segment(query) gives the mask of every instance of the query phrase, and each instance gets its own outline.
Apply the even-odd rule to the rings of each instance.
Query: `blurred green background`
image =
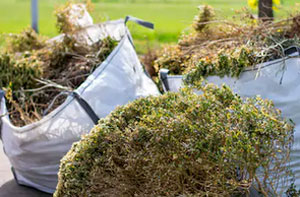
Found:
[[[247,0],[93,0],[95,9],[92,14],[94,18],[94,22],[101,22],[99,21],[123,18],[127,15],[131,15],[155,23],[155,31],[145,29],[136,25],[131,24],[130,28],[139,52],[145,52],[148,47],[152,47],[160,45],[164,43],[176,42],[181,32],[190,26],[194,17],[197,13],[197,6],[201,4],[208,4],[216,8],[218,14],[225,18],[234,15],[234,10],[247,6]],[[0,0],[0,33],[17,33],[30,25],[30,0]],[[51,37],[57,35],[55,24],[54,9],[66,0],[39,0],[39,25],[40,33]],[[297,1],[295,0],[284,0],[281,7],[275,14],[277,18],[288,15]],[[2,40],[4,39],[5,35],[2,35]]]

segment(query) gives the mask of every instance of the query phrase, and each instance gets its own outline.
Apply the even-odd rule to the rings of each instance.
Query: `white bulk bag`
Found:
[[[291,161],[290,166],[295,178],[295,184],[298,189],[300,188],[300,53],[297,52],[284,58],[265,63],[258,65],[251,69],[246,70],[242,72],[239,78],[211,76],[205,79],[209,82],[218,85],[226,84],[236,93],[244,97],[252,97],[259,95],[263,98],[272,100],[274,103],[276,108],[281,109],[283,117],[290,119],[296,124],[295,127],[294,142],[291,153]],[[168,75],[168,70],[162,68],[160,72],[160,77],[165,91],[177,91],[183,86],[182,79],[184,77],[179,75],[175,76]],[[278,188],[281,193],[286,191],[288,188]],[[294,51],[300,51],[296,47]]]
[[[16,127],[12,125],[8,116],[4,96],[1,100],[1,111],[0,109],[2,127],[1,130],[1,136],[5,152],[13,168],[15,178],[19,184],[33,187],[45,192],[54,193],[57,183],[57,175],[59,168],[60,159],[64,156],[71,147],[72,143],[78,141],[82,135],[88,133],[94,125],[98,117],[101,118],[106,116],[119,105],[123,105],[140,97],[151,95],[160,95],[156,86],[150,78],[146,76],[133,46],[130,34],[123,20],[109,22],[99,25],[92,26],[87,29],[93,36],[98,35],[99,38],[109,35],[114,38],[120,38],[120,42],[104,62],[99,66],[73,94],[69,95],[65,102],[60,106],[37,122],[21,127]]]

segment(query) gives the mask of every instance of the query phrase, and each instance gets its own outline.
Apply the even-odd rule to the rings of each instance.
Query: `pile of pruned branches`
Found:
[[[86,8],[87,6],[83,4],[75,4],[71,2],[67,2],[64,6],[57,8],[56,13],[58,30],[63,35],[58,39],[51,39],[37,34],[30,28],[25,30],[19,34],[9,34],[5,46],[0,55],[0,85],[6,92],[7,104],[10,118],[13,124],[17,126],[23,126],[41,119],[44,114],[51,111],[64,102],[66,96],[58,96],[63,92],[68,92],[77,88],[108,56],[118,43],[117,41],[109,37],[103,39],[91,44],[77,37],[78,32],[85,28],[81,25],[77,23],[77,18],[81,19],[89,15]],[[54,104],[49,107],[49,104],[56,98]],[[89,26],[91,21],[87,21]]]
[[[152,61],[155,72],[152,73],[155,78],[160,68],[166,68],[170,70],[170,74],[178,75],[179,74],[197,73],[197,75],[191,74],[197,79],[190,79],[190,82],[202,80],[199,78],[213,75],[238,77],[241,72],[244,68],[253,66],[258,64],[264,62],[280,58],[285,56],[284,51],[287,48],[294,45],[300,45],[300,15],[296,13],[287,18],[277,21],[261,21],[253,16],[246,8],[236,14],[231,20],[220,19],[216,14],[212,7],[207,5],[203,6],[199,6],[199,14],[196,16],[190,33],[182,35],[180,39],[176,45],[167,46],[156,56],[156,60]]]

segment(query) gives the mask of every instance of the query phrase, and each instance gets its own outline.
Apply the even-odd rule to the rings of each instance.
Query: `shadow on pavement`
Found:
[[[0,197],[51,197],[52,195],[53,194],[48,194],[25,186],[21,186],[16,183],[14,179],[12,179],[4,183],[0,188]]]

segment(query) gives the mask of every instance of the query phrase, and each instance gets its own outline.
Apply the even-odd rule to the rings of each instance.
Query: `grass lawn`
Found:
[[[216,8],[218,13],[219,14],[225,17],[232,16],[236,10],[248,5],[246,0],[94,0],[95,8],[93,15],[96,23],[102,20],[123,18],[127,15],[135,16],[145,20],[152,21],[155,25],[155,30],[153,31],[145,29],[136,25],[130,24],[131,31],[134,37],[139,52],[144,52],[148,46],[158,45],[162,43],[176,42],[181,32],[190,25],[197,12],[197,6],[201,4],[209,4]],[[30,25],[30,0],[0,0],[0,33],[20,32],[21,30]],[[50,36],[54,36],[58,34],[55,27],[55,18],[53,14],[54,8],[66,0],[39,0],[40,18],[40,33]],[[296,0],[284,0],[282,7],[276,14],[277,17],[287,15],[291,8],[296,2]]]

